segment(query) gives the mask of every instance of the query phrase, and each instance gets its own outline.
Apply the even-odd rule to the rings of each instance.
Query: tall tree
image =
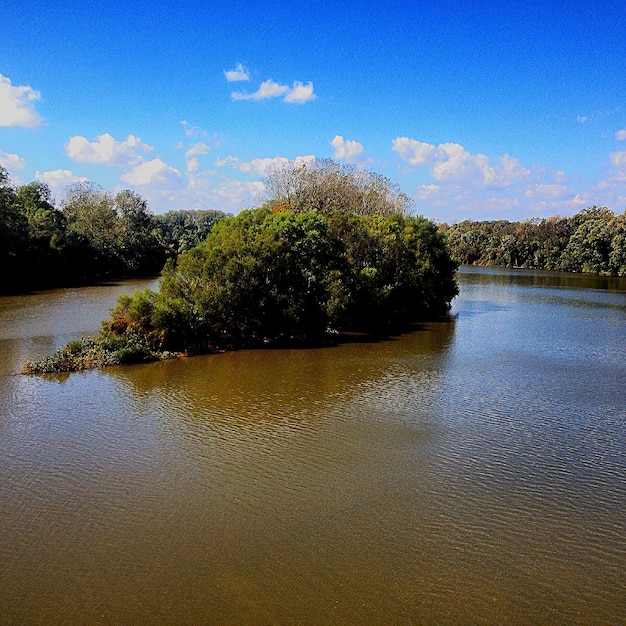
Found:
[[[376,215],[407,214],[411,207],[411,199],[401,192],[398,186],[382,175],[357,168],[353,165],[339,164],[329,159],[317,159],[312,162],[289,162],[275,169],[265,179],[269,205],[274,210],[288,209],[298,213],[314,210],[327,211],[350,211],[360,215]]]

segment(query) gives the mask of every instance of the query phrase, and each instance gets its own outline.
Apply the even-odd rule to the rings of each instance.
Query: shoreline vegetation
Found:
[[[36,182],[14,189],[0,167],[1,247],[14,282],[21,276],[24,286],[48,286],[49,273],[33,278],[39,263],[50,271],[61,268],[64,281],[83,284],[122,275],[160,274],[158,291],[148,290],[121,297],[96,337],[71,342],[48,357],[24,364],[24,373],[51,373],[173,358],[177,356],[261,347],[319,346],[334,343],[348,332],[381,337],[401,332],[412,323],[445,316],[458,289],[454,275],[459,265],[538,269],[617,276],[626,276],[626,215],[614,215],[607,207],[590,207],[569,218],[554,217],[520,222],[502,220],[438,225],[424,217],[411,215],[411,200],[385,177],[325,159],[309,163],[287,163],[264,180],[268,200],[261,206],[232,216],[218,211],[174,211],[154,217],[141,197],[127,190],[114,196],[87,182],[72,186],[60,210],[53,207],[48,187]],[[0,292],[12,289],[6,281]],[[27,257],[31,264],[19,265]]]
[[[455,274],[458,264],[451,259],[443,236],[432,221],[407,214],[409,201],[386,178],[323,160],[312,166],[291,165],[275,172],[267,184],[273,195],[264,205],[218,221],[203,242],[167,261],[156,291],[148,289],[120,298],[96,338],[72,342],[49,357],[23,366],[26,373],[48,373],[167,358],[177,354],[189,355],[259,347],[327,346],[344,333],[357,332],[380,336],[402,331],[412,323],[445,315],[458,291]]]
[[[626,213],[617,215],[607,208],[591,206],[570,217],[553,217],[515,222],[503,220],[485,221],[465,221],[453,225],[441,224],[439,228],[446,238],[451,255],[459,264],[492,267],[550,270],[607,276],[626,276]]]

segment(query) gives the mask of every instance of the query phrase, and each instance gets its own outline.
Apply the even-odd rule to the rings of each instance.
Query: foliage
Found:
[[[274,211],[289,210],[299,213],[315,210],[328,212],[337,211],[347,211],[362,215],[377,215],[408,214],[412,203],[408,196],[400,192],[399,187],[380,174],[358,169],[353,165],[339,164],[329,159],[317,159],[312,162],[297,162],[291,161],[275,169],[269,175],[264,182],[268,195],[268,204]]]
[[[146,341],[155,352],[162,349],[192,353],[261,346],[320,344],[335,334],[348,331],[389,332],[403,328],[412,321],[445,313],[457,291],[454,275],[456,265],[449,257],[442,237],[434,224],[422,218],[396,214],[388,216],[365,216],[344,212],[272,212],[267,206],[219,221],[202,244],[168,262],[162,274],[158,292],[146,291],[122,298],[103,327],[103,333],[110,335],[131,333]]]
[[[520,222],[496,221],[474,222],[469,220],[450,226],[442,225],[441,231],[445,233],[452,256],[461,264],[544,269],[622,276],[626,275],[626,214],[616,215],[607,208],[594,206],[583,210],[571,217],[552,217],[545,219]]]
[[[98,337],[94,338],[85,337],[71,342],[56,351],[51,355],[40,360],[26,362],[23,368],[23,372],[29,374],[42,374],[77,371],[89,369],[167,359],[175,357],[175,355],[166,351],[155,352],[142,337],[133,334],[119,335],[102,334]]]
[[[229,214],[215,210],[181,210],[179,211],[170,211],[154,217],[154,226],[156,234],[161,244],[168,252],[169,256],[175,256],[190,249],[204,241],[215,224]]]
[[[33,182],[14,188],[5,169],[0,167],[0,258],[4,271],[4,278],[0,286],[0,292],[21,291],[36,288],[92,282],[113,276],[157,273],[163,266],[166,254],[155,232],[154,219],[144,199],[129,190],[123,191],[114,196],[90,183],[79,183],[69,188],[67,198],[60,208],[55,207],[48,186],[40,182]]]

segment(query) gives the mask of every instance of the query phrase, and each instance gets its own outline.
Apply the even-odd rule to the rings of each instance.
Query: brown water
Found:
[[[94,331],[125,285],[62,291],[0,300],[0,624],[626,624],[626,283],[546,273],[463,270],[452,321],[428,324],[410,334],[387,341],[354,343],[320,350],[250,351],[47,378],[16,375],[23,359],[38,357],[79,334]]]

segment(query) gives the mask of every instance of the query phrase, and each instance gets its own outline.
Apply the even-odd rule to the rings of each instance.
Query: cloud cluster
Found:
[[[134,166],[132,169],[121,176],[121,180],[131,185],[142,188],[150,188],[156,190],[174,190],[182,188],[185,185],[180,171],[173,167],[168,165],[161,158],[156,158],[149,161],[146,161]]]
[[[501,189],[509,187],[517,182],[527,182],[530,178],[530,171],[521,164],[518,159],[505,155],[492,160],[484,154],[473,154],[457,143],[443,143],[438,146],[406,137],[399,137],[391,141],[393,149],[406,163],[413,167],[429,167],[431,176],[436,182],[463,185],[468,185],[481,188]]]
[[[231,93],[231,98],[236,101],[253,100],[261,100],[282,97],[284,102],[301,104],[316,99],[312,81],[305,84],[300,81],[294,81],[291,87],[287,85],[279,83],[271,79],[262,82],[258,89],[251,93],[244,91],[236,91]],[[230,70],[229,72],[225,72],[227,80],[232,81],[232,76],[241,75],[245,74],[246,78],[239,78],[236,80],[248,80],[247,73],[243,72],[239,73],[233,73],[237,70]]]
[[[72,160],[82,163],[95,163],[107,165],[124,167],[136,165],[144,160],[138,151],[147,152],[152,152],[153,147],[142,142],[140,138],[130,134],[124,141],[117,141],[108,132],[97,136],[96,141],[90,142],[84,137],[79,135],[71,137],[66,146],[66,153]]]
[[[77,176],[67,169],[59,169],[55,170],[42,172],[38,171],[35,172],[35,179],[45,183],[49,186],[54,196],[59,197],[65,190],[68,186],[78,182],[86,182],[87,178]]]
[[[0,73],[0,127],[20,127],[35,128],[42,125],[43,121],[39,114],[35,109],[34,102],[41,99],[41,94],[29,86],[13,86],[10,79]]]

